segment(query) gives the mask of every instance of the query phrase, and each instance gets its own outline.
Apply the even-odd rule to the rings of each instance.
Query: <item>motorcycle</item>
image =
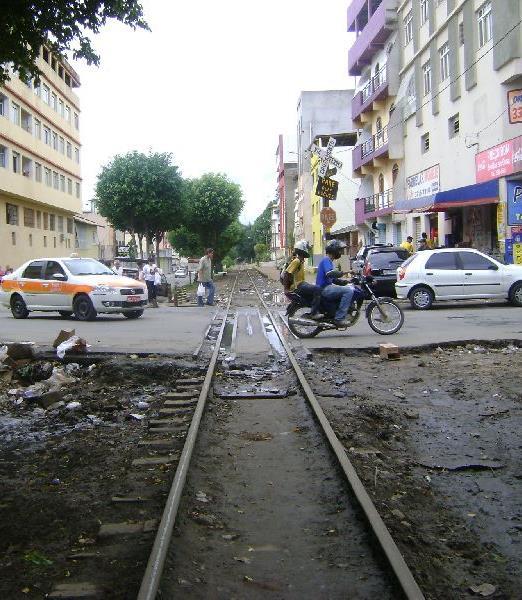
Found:
[[[309,317],[310,300],[300,295],[297,291],[291,292],[287,295],[290,301],[286,311],[289,329],[299,338],[313,338],[323,331],[344,330],[356,324],[360,318],[364,302],[369,301],[366,307],[365,315],[372,330],[381,335],[391,335],[400,330],[404,322],[404,315],[402,309],[392,298],[375,296],[371,287],[372,278],[368,276],[359,276],[350,281],[354,286],[354,296],[346,317],[347,326],[340,327],[333,322],[338,303],[328,303],[324,300],[321,301],[320,312],[325,316],[319,320],[314,320]]]

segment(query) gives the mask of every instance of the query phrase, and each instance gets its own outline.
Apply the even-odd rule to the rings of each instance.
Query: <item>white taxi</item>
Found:
[[[126,318],[133,319],[141,317],[148,299],[145,283],[126,277],[118,276],[99,261],[89,258],[81,258],[73,256],[66,258],[43,258],[27,262],[10,274],[3,277],[0,287],[0,303],[10,309],[14,318],[20,319],[25,318],[33,311],[59,312],[63,317],[75,316],[79,321],[95,320],[97,313],[122,313]]]

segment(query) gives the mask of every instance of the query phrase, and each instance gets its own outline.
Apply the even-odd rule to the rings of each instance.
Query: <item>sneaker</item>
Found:
[[[341,320],[334,320],[333,322],[336,327],[340,328],[344,328],[349,326],[349,322],[345,319]]]
[[[313,313],[315,314],[310,313],[309,316],[309,318],[315,321],[318,321],[324,318],[324,315],[320,313]]]

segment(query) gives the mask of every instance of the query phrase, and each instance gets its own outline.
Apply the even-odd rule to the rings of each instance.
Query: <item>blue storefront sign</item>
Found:
[[[507,211],[508,225],[513,226],[522,225],[522,181],[517,180],[515,181],[507,181]]]

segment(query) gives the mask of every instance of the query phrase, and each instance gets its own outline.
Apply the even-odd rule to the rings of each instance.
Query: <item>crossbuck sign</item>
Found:
[[[312,154],[317,154],[321,160],[321,163],[319,171],[319,177],[325,177],[329,167],[331,165],[339,169],[342,168],[342,162],[332,156],[331,155],[334,148],[336,144],[336,139],[330,136],[326,149],[322,149],[315,144],[312,145],[310,150]]]

